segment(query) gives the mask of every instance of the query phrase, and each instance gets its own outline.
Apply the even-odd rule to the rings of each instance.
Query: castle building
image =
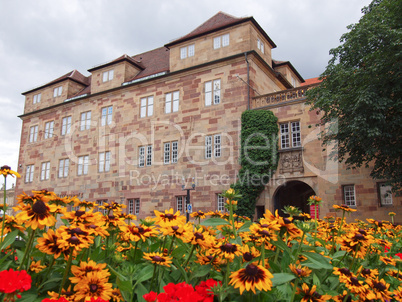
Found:
[[[332,205],[345,203],[358,210],[353,217],[363,219],[367,217],[387,219],[387,213],[401,208],[401,198],[392,195],[385,184],[369,179],[369,169],[347,170],[344,165],[331,161],[317,139],[319,130],[316,125],[321,116],[305,104],[305,92],[313,85],[317,85],[317,78],[305,81],[289,61],[275,61],[271,56],[276,45],[253,17],[239,18],[220,12],[188,34],[159,48],[132,56],[125,54],[107,63],[90,68],[88,77],[74,70],[44,85],[25,92],[25,108],[21,118],[23,123],[21,136],[18,172],[23,176],[17,181],[16,195],[38,189],[48,189],[62,196],[74,196],[99,203],[114,201],[127,204],[127,212],[142,218],[153,214],[153,210],[172,209],[186,211],[186,189],[195,186],[191,193],[192,211],[224,210],[224,200],[219,194],[236,181],[239,169],[241,114],[246,110],[271,110],[279,119],[279,166],[257,203],[256,218],[266,210],[282,209],[286,205],[292,204],[310,212],[305,200],[311,195],[320,195],[324,201],[319,217],[334,215]]]

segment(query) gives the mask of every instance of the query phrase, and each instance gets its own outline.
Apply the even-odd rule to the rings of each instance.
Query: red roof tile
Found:
[[[300,86],[305,86],[315,84],[317,84],[323,81],[318,78],[320,77],[316,77],[314,78],[306,79],[305,82],[300,84]]]

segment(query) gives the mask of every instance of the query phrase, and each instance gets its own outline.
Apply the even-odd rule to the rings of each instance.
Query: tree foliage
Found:
[[[402,182],[402,168],[401,164],[402,150],[402,134],[401,69],[402,49],[401,44],[402,0],[374,0],[369,6],[362,9],[363,15],[358,23],[348,26],[349,31],[341,37],[339,47],[329,50],[332,57],[320,78],[323,80],[321,84],[308,92],[308,101],[312,106],[312,110],[317,109],[321,110],[323,114],[322,123],[337,124],[337,130],[321,134],[324,144],[329,144],[335,140],[338,144],[337,150],[332,155],[340,161],[344,161],[349,167],[354,168],[363,166],[372,168],[371,177],[388,181],[393,186],[394,190],[400,190]]]
[[[254,215],[256,202],[261,193],[276,169],[278,164],[277,143],[277,135],[278,131],[277,119],[271,111],[261,110],[249,110],[242,113],[241,121],[242,125],[240,140],[241,144],[240,163],[241,167],[238,179],[236,183],[232,185],[236,192],[240,192],[242,196],[238,202],[236,214],[243,216],[247,216],[251,218]]]

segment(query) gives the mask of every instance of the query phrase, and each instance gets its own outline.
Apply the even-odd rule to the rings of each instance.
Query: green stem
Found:
[[[170,255],[172,251],[174,241],[175,241],[176,236],[174,234],[173,236],[170,247],[169,246],[168,254]]]
[[[292,297],[290,301],[291,302],[293,302],[295,298],[296,291],[298,286],[299,279],[296,279],[293,289],[292,293]]]
[[[136,253],[137,251],[138,241],[136,241],[135,246],[133,260],[134,264],[135,263]]]
[[[48,281],[47,280],[47,278],[49,274],[52,269],[53,266],[55,262],[55,260],[54,256],[53,256],[50,264],[47,271],[45,276],[44,277],[42,283],[39,285],[38,290],[43,286],[44,282]]]
[[[167,236],[165,236],[164,239],[163,243],[161,247],[161,253],[163,253],[165,246],[167,238]]]
[[[190,251],[190,253],[184,265],[184,269],[186,267],[190,259],[191,258],[195,248],[195,245],[192,245],[192,247]]]
[[[61,294],[61,293],[65,283],[71,267],[73,255],[74,248],[72,246],[70,249],[70,252],[68,260],[63,277],[61,285],[59,291],[59,299]]]
[[[2,225],[0,241],[0,245],[2,243],[4,238],[3,239],[5,225],[6,207],[6,175],[4,175],[4,191],[3,206],[3,210]]]
[[[27,259],[29,254],[31,250],[32,243],[33,243],[36,231],[36,229],[31,230],[31,232],[30,237],[23,256],[20,267],[22,269],[24,269],[24,265],[26,260]]]
[[[224,288],[227,288],[228,284],[228,280],[230,271],[229,265],[230,267],[230,262],[228,258],[227,261],[227,262],[225,274],[225,284]]]
[[[150,290],[153,288],[153,286],[152,288],[153,283],[156,273],[157,264],[154,264],[153,276],[152,277],[150,285]],[[158,294],[159,293],[159,289],[157,289]]]
[[[300,244],[297,251],[295,258],[295,261],[297,261],[300,253],[301,251],[302,245],[304,240],[305,234],[304,230],[302,236],[300,243]]]

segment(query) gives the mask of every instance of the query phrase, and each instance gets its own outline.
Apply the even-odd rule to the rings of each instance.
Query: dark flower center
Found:
[[[89,228],[93,229],[97,228],[97,226],[93,224],[92,224],[88,226],[90,227]]]
[[[176,231],[180,228],[178,226],[174,226],[171,228],[175,231]]]
[[[247,252],[243,254],[243,257],[245,261],[251,261],[253,258],[252,254],[249,252]]]
[[[252,264],[249,264],[245,269],[246,274],[249,276],[256,276],[258,274],[259,270],[260,269],[256,266]]]
[[[363,269],[362,272],[362,274],[367,275],[369,275],[371,271],[370,269]]]
[[[213,258],[213,256],[207,256],[205,257],[211,261]]]
[[[236,245],[230,244],[231,243],[226,243],[226,244],[221,246],[221,250],[225,252],[233,253],[237,251],[237,249]]]
[[[292,221],[287,218],[285,218],[283,219],[285,224],[290,224],[291,222]]]
[[[0,170],[11,170],[11,167],[10,167],[6,165],[5,165],[1,167]]]
[[[85,214],[85,211],[75,211],[75,216],[78,217],[79,217]]]
[[[90,284],[90,292],[94,293],[97,292],[98,288],[98,285],[94,284]]]
[[[379,291],[384,291],[386,290],[386,286],[380,282],[375,282],[374,280],[373,284],[374,282],[374,288],[378,290]]]
[[[355,237],[356,240],[363,240],[364,239],[364,235],[360,234],[356,234]]]
[[[36,201],[32,207],[32,210],[37,214],[43,214],[47,212],[47,208],[45,204],[42,200],[37,200],[39,201]]]
[[[68,241],[72,244],[77,245],[80,243],[80,242],[79,238],[74,235],[72,236],[71,237]]]
[[[153,261],[158,262],[165,262],[165,259],[161,257],[156,255],[157,256],[153,256],[152,259]]]
[[[108,216],[109,219],[113,219],[116,217],[112,214],[114,213],[110,213]]]
[[[259,233],[261,236],[268,237],[270,235],[268,231],[266,230],[261,230],[263,231],[259,231]]]
[[[348,275],[351,275],[350,270],[347,268],[343,268],[339,270],[342,274],[350,276]]]
[[[261,227],[266,228],[270,226],[266,224],[262,224]]]
[[[355,286],[360,286],[360,284],[357,278],[355,277],[351,277],[350,279],[352,284]]]
[[[204,238],[203,234],[202,234],[198,232],[197,231],[194,235],[197,240],[199,240],[197,239],[203,240]]]
[[[301,269],[297,269],[295,270],[298,275],[301,275],[303,271]]]
[[[176,217],[172,214],[168,213],[169,214],[165,214],[165,218],[169,219],[167,220],[172,220]]]
[[[88,234],[79,228],[75,228],[71,230],[71,234],[83,235],[87,235]]]
[[[358,232],[364,235],[367,235],[366,231],[362,229],[359,229]]]

